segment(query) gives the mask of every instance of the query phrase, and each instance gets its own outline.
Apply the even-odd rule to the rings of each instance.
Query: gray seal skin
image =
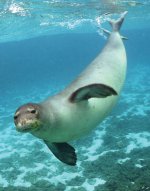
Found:
[[[36,137],[41,138],[54,155],[61,161],[69,165],[75,165],[77,160],[76,156],[75,149],[67,143],[68,141],[75,140],[87,134],[99,124],[108,114],[112,109],[116,102],[120,93],[125,80],[127,60],[126,59],[126,52],[123,44],[122,37],[119,33],[119,30],[127,12],[124,12],[118,20],[109,20],[112,27],[112,32],[105,30],[103,31],[110,35],[106,44],[101,52],[83,72],[67,87],[63,91],[56,95],[52,96],[40,103],[28,103],[18,108],[14,116],[14,122],[18,131],[23,132],[29,132]]]

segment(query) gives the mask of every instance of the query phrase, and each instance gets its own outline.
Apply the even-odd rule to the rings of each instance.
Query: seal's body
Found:
[[[86,134],[98,125],[112,109],[118,98],[124,82],[126,71],[126,52],[119,31],[121,25],[124,19],[125,13],[116,21],[110,20],[113,29],[105,46],[99,55],[94,60],[79,76],[76,80],[71,83],[68,87],[58,94],[47,99],[41,103],[37,104],[27,104],[21,107],[16,111],[15,118],[15,122],[17,130],[23,132],[29,132],[39,138],[44,140],[44,141],[56,157],[62,161],[70,165],[76,165],[76,157],[74,148],[64,142],[77,139]],[[106,29],[105,32],[110,33]]]

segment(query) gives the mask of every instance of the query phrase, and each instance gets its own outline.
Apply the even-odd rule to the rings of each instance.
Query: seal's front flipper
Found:
[[[72,94],[69,99],[72,102],[79,102],[85,100],[87,100],[91,98],[105,98],[112,95],[117,95],[117,92],[112,88],[106,85],[102,84],[92,84],[85,86],[78,89],[74,92]]]
[[[55,156],[61,161],[64,163],[69,164],[67,165],[75,166],[76,164],[77,159],[76,155],[75,150],[73,147],[66,143],[52,143],[48,141],[43,140],[45,141],[44,142]]]

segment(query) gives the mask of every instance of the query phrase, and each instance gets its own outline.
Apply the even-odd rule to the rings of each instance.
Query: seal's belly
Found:
[[[55,141],[60,142],[65,142],[77,139],[87,134],[99,124],[108,114],[112,109],[117,100],[117,96],[111,96],[111,97],[103,99],[93,98],[91,99],[87,102],[83,102],[78,104],[74,104],[71,106],[66,108],[66,111],[64,107],[64,114],[62,115],[62,119],[58,127],[58,134],[55,134],[54,137]]]

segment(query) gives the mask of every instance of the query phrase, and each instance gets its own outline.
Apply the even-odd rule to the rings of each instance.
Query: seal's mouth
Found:
[[[20,132],[24,133],[33,131],[33,129],[28,127],[20,128],[16,127],[16,129],[19,133]]]
[[[39,129],[41,123],[39,122],[41,121],[35,120],[25,120],[27,121],[22,121],[17,123],[16,125],[16,129],[18,132],[27,133],[27,132],[31,132],[35,131]]]

